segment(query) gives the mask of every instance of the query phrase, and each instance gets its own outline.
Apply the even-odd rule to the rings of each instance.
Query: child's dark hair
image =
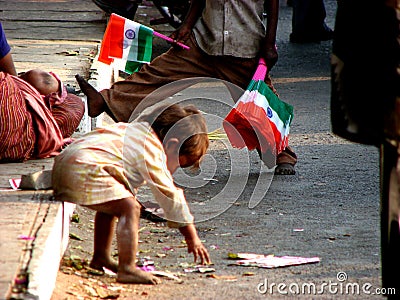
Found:
[[[206,122],[200,111],[193,105],[188,105],[183,107],[177,104],[170,104],[168,105],[163,105],[155,109],[150,113],[144,116],[138,118],[139,121],[144,121],[148,122],[161,141],[164,142],[165,138],[177,138],[180,143],[179,156],[184,155],[191,159],[189,165],[196,167],[198,167],[200,160],[207,150],[209,145]]]

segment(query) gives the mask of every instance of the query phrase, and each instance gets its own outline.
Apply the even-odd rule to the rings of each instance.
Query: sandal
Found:
[[[283,164],[278,164],[275,169],[275,175],[295,175],[296,173],[295,168],[294,170],[294,165],[293,165],[289,163],[281,163]]]

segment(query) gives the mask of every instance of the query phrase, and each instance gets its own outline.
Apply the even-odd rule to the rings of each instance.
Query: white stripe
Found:
[[[136,50],[138,47],[138,40],[140,24],[130,20],[126,19],[125,21],[124,32],[124,46],[122,59],[126,61],[127,59],[128,61],[128,57],[131,47],[135,47]],[[135,51],[133,57],[131,53],[131,55],[129,58],[130,61],[137,61],[137,51]],[[132,31],[134,34],[134,38],[132,39],[127,38],[126,35],[127,31]]]
[[[113,62],[113,66],[118,70],[120,70],[124,71],[125,69],[125,68],[127,61],[122,59],[117,59],[115,58]]]
[[[237,106],[239,102],[245,103],[249,103],[252,102],[256,105],[262,108],[267,116],[268,116],[267,109],[270,108],[272,112],[272,118],[267,117],[275,124],[281,135],[283,137],[288,134],[289,129],[289,125],[285,130],[285,125],[281,119],[280,119],[278,114],[277,112],[273,110],[265,96],[261,94],[257,91],[252,91],[246,90],[239,100],[236,104],[235,107]]]

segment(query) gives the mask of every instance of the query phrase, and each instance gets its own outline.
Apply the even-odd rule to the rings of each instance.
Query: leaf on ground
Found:
[[[211,278],[218,279],[216,280],[232,281],[237,281],[237,277],[232,275],[219,275],[213,274],[209,274],[205,277]]]
[[[77,56],[79,55],[79,51],[69,50],[71,51],[64,51],[56,53],[57,54],[67,56]]]
[[[84,240],[79,236],[78,235],[73,233],[69,233],[69,237],[72,239],[82,241]]]
[[[100,286],[93,287],[96,291],[98,295],[101,299],[115,299],[119,298],[120,294],[118,292],[112,291],[106,288],[104,288]]]
[[[177,281],[178,283],[182,283],[183,281],[183,280],[179,278],[179,277],[172,273],[163,271],[152,271],[151,273],[156,276],[164,277]]]

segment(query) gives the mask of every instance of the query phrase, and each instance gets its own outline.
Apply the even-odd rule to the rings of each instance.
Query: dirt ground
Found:
[[[241,240],[245,241],[250,235],[244,228],[245,221],[236,227],[232,225],[237,217],[227,215],[218,221],[205,222],[197,225],[198,232],[209,253],[214,264],[199,269],[198,264],[194,263],[192,254],[188,254],[183,237],[178,230],[166,227],[165,223],[156,223],[141,219],[138,259],[138,264],[143,263],[153,265],[156,271],[161,271],[174,276],[158,275],[163,282],[157,286],[121,284],[116,282],[115,275],[108,272],[102,275],[95,273],[88,266],[93,250],[94,212],[86,208],[77,206],[70,227],[70,243],[60,266],[55,289],[51,300],[82,299],[210,299],[215,299],[223,295],[232,300],[237,297],[237,290],[229,288],[233,285],[238,286],[243,290],[240,294],[240,299],[254,299],[257,292],[257,283],[262,283],[264,273],[262,269],[251,267],[244,267],[231,265],[236,261],[228,256],[240,248],[237,243]],[[198,195],[217,193],[222,186],[216,184],[212,184],[200,192],[191,191],[189,198],[193,198],[193,194]],[[217,149],[213,156],[221,158],[225,155],[225,151],[221,151],[218,141],[211,141],[211,148]],[[263,253],[269,254],[275,246],[268,244],[262,245]],[[246,207],[246,203],[237,203],[232,206],[240,210]],[[117,249],[115,239],[113,245],[114,249],[113,254],[117,260]],[[297,274],[301,270],[292,270],[293,274]],[[144,191],[143,197],[149,196],[148,192]],[[244,249],[251,249],[243,243]],[[258,248],[260,244],[252,244]]]
[[[85,226],[81,223],[74,223],[71,227],[71,233],[75,233],[82,241],[71,239],[70,245],[61,264],[57,279],[57,284],[52,297],[53,300],[66,299],[135,299],[139,298],[148,299],[188,299],[187,290],[195,288],[199,295],[191,295],[189,299],[205,299],[210,296],[205,296],[210,288],[225,288],[229,285],[246,282],[251,278],[257,277],[257,269],[233,266],[217,272],[203,273],[193,273],[185,272],[185,269],[193,268],[193,257],[188,254],[179,232],[169,229],[162,225],[157,225],[148,221],[142,220],[141,225],[139,258],[152,260],[157,270],[161,270],[173,274],[178,279],[170,279],[166,277],[160,277],[162,283],[156,286],[142,285],[130,285],[116,283],[114,275],[107,275],[100,276],[91,274],[85,267],[91,257],[93,236],[93,212],[78,207],[77,212],[82,220],[87,218],[89,226]],[[228,259],[229,245],[209,245],[208,250],[213,258],[226,256],[225,264],[232,262]],[[199,227],[199,231],[203,238],[215,229]]]
[[[101,276],[92,274],[85,267],[91,257],[93,242],[93,212],[78,206],[75,210],[80,222],[71,222],[70,230],[71,234],[69,246],[61,265],[52,300],[85,299],[266,299],[283,297],[276,289],[265,291],[266,283],[302,284],[309,283],[321,288],[326,283],[340,284],[336,276],[344,273],[349,283],[361,286],[368,284],[375,288],[380,286],[378,210],[377,195],[377,179],[374,175],[374,150],[350,144],[334,146],[338,139],[329,135],[313,140],[313,136],[294,139],[294,143],[331,143],[329,148],[321,144],[318,152],[306,147],[310,154],[298,168],[298,174],[294,176],[275,176],[263,201],[253,209],[248,209],[248,202],[258,176],[256,168],[259,163],[255,153],[250,153],[251,167],[247,185],[241,196],[224,212],[196,225],[200,236],[209,251],[215,270],[194,269],[193,258],[187,251],[179,231],[141,219],[139,251],[138,259],[142,262],[154,261],[155,270],[168,272],[178,278],[173,279],[161,277],[162,283],[156,286],[123,284],[116,283],[115,277],[107,274]],[[317,256],[322,260],[318,263],[271,269],[232,265],[236,261],[228,258],[228,254],[238,252],[309,257]],[[220,164],[214,178],[219,180],[198,189],[188,189],[186,195],[196,217],[212,213],[204,203],[194,201],[194,199],[206,199],[220,192],[227,183],[228,173],[225,161],[226,152],[221,150],[213,141],[210,153]],[[340,295],[338,291],[329,292],[325,290],[322,295],[306,293],[295,295],[296,299],[382,299],[381,296],[360,294]],[[346,161],[355,151],[361,153],[357,159],[371,167],[360,168],[356,171],[360,178],[369,179],[364,183],[358,182],[357,177],[345,176],[351,167]],[[325,150],[329,156],[341,154],[334,162],[323,162],[322,155]],[[340,163],[341,170],[336,170],[335,163]],[[210,273],[192,272],[202,270]],[[317,165],[312,166],[313,159]]]

